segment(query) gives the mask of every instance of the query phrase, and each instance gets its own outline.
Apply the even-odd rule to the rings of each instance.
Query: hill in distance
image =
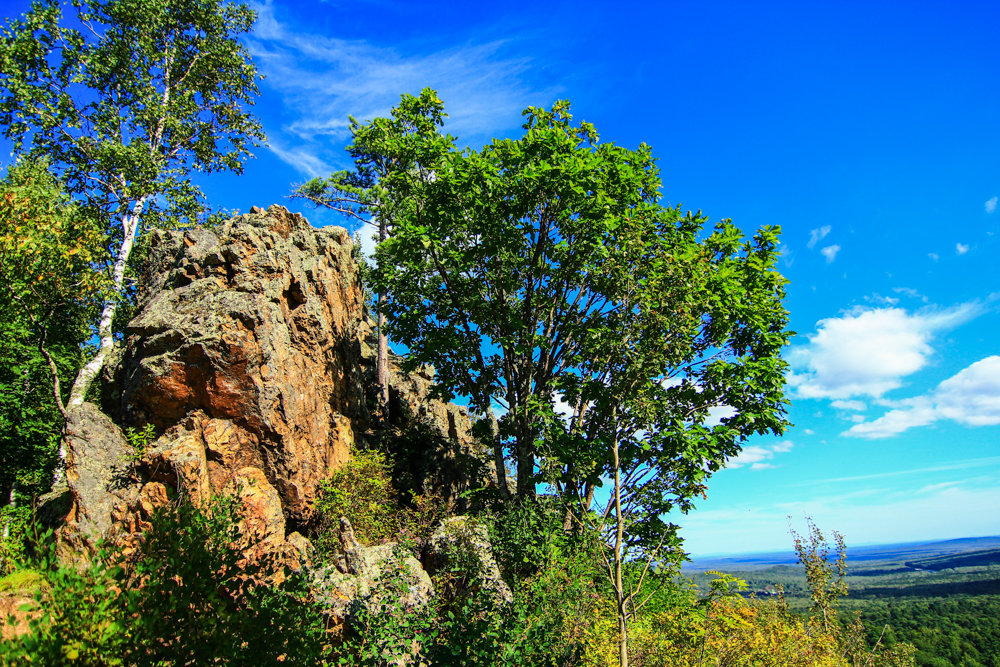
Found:
[[[968,565],[985,565],[991,563],[1000,563],[1000,536],[985,536],[933,541],[847,547],[848,565],[856,568],[866,563],[883,562],[905,562],[910,568],[937,570]],[[716,556],[693,559],[684,566],[684,571],[690,573],[718,570],[727,572],[738,571],[746,572],[784,565],[794,565],[798,562],[793,550]]]

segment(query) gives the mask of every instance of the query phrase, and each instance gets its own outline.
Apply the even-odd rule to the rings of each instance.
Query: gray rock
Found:
[[[114,517],[121,513],[125,507],[136,499],[140,487],[124,471],[129,445],[121,430],[95,404],[85,403],[70,410],[66,426],[67,467],[66,480],[71,502],[68,511],[72,532],[76,532],[82,543],[91,547],[111,528]]]
[[[509,587],[503,579],[493,554],[486,527],[467,516],[447,518],[435,531],[430,540],[428,556],[425,560],[426,567],[432,575],[455,568],[462,572],[471,574],[473,584],[488,592],[497,604],[507,604],[513,602],[513,596]]]
[[[313,572],[313,583],[316,590],[316,599],[325,605],[334,615],[350,624],[351,616],[357,613],[358,605],[373,613],[384,603],[395,601],[406,611],[426,607],[434,595],[434,587],[430,577],[416,558],[399,552],[394,542],[368,547],[359,544],[355,538],[350,522],[345,518],[341,518],[340,538],[342,551],[341,556],[335,564],[322,567]]]

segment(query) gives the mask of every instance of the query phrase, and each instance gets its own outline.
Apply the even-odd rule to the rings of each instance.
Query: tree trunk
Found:
[[[624,522],[621,505],[621,476],[619,454],[618,437],[616,433],[612,443],[612,454],[614,470],[614,495],[616,526],[614,553],[614,572],[615,580],[614,584],[619,624],[619,667],[628,667],[627,632],[627,600],[623,583],[623,544]]]
[[[489,421],[491,431],[490,436],[492,443],[494,459],[494,463],[498,486],[500,490],[501,496],[504,500],[510,499],[511,493],[507,483],[507,473],[504,461],[503,448],[498,421],[492,409],[492,405],[487,405],[487,417]]]
[[[100,346],[95,356],[79,371],[71,390],[67,409],[79,406],[84,402],[88,389],[102,369],[107,355],[114,343],[112,324],[119,304],[119,297],[122,291],[126,267],[135,243],[138,227],[139,217],[143,210],[146,197],[141,197],[135,204],[130,212],[122,218],[123,237],[113,271],[113,295],[105,301],[98,327]],[[65,465],[65,453],[61,447],[60,456]]]
[[[16,486],[16,480],[11,486],[9,494],[8,505],[12,510],[16,508],[16,498],[15,494]],[[5,540],[9,539],[10,529],[9,522],[4,522],[2,538]]]
[[[386,298],[384,293],[379,293],[377,299],[377,335],[378,339],[376,367],[377,379],[380,391],[380,411],[384,420],[388,408],[389,398],[388,372],[387,368],[388,346],[385,331],[385,317],[384,313]],[[386,238],[387,233],[385,220],[379,218],[379,243],[383,242]]]
[[[534,466],[535,462],[533,437],[529,433],[522,432],[518,434],[516,446],[517,450],[517,494],[520,499],[535,499],[536,493],[534,478]]]

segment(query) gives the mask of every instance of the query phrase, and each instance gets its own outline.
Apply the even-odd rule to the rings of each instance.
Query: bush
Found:
[[[15,571],[19,564],[24,562],[28,558],[27,537],[32,527],[32,517],[30,508],[22,506],[15,507],[8,505],[0,508],[0,577],[7,575]]]
[[[412,550],[417,550],[427,542],[434,527],[445,514],[444,503],[435,496],[415,496],[410,506],[404,505],[392,481],[392,464],[382,452],[359,450],[353,454],[352,458],[322,483],[317,501],[312,539],[318,557],[322,560],[331,558],[339,552],[339,520],[342,516],[349,519],[360,544],[373,545],[395,540]]]
[[[230,499],[217,499],[200,508],[186,502],[159,510],[151,519],[152,526],[133,555],[120,568],[121,552],[104,552],[86,569],[58,566],[51,557],[42,563],[47,586],[36,598],[43,615],[32,621],[30,633],[0,646],[0,664],[27,664],[50,665],[71,663],[90,665],[270,664],[277,663],[316,665],[328,654],[325,621],[320,609],[310,601],[307,585],[299,576],[286,576],[280,585],[268,584],[280,571],[268,562],[246,562],[241,555],[236,503]]]

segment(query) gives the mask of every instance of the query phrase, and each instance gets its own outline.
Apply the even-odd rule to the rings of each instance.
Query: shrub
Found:
[[[123,568],[112,564],[121,561],[121,552],[105,551],[84,570],[57,565],[50,555],[42,564],[47,586],[36,598],[43,615],[31,622],[31,631],[17,640],[0,645],[0,661],[4,664],[168,665],[181,664],[318,664],[328,653],[325,621],[320,609],[309,601],[309,590],[300,576],[286,576],[280,585],[268,584],[280,572],[269,562],[247,562],[240,553],[241,536],[236,523],[237,505],[232,499],[216,499],[201,508],[184,501],[176,507],[161,508],[151,519],[152,526]]]
[[[415,551],[425,544],[435,526],[445,514],[444,503],[436,496],[415,496],[410,506],[404,505],[392,481],[392,464],[382,452],[359,449],[352,458],[322,483],[317,501],[312,539],[319,559],[329,559],[339,552],[339,520],[342,516],[349,519],[359,542],[364,545],[379,544],[394,540]]]

